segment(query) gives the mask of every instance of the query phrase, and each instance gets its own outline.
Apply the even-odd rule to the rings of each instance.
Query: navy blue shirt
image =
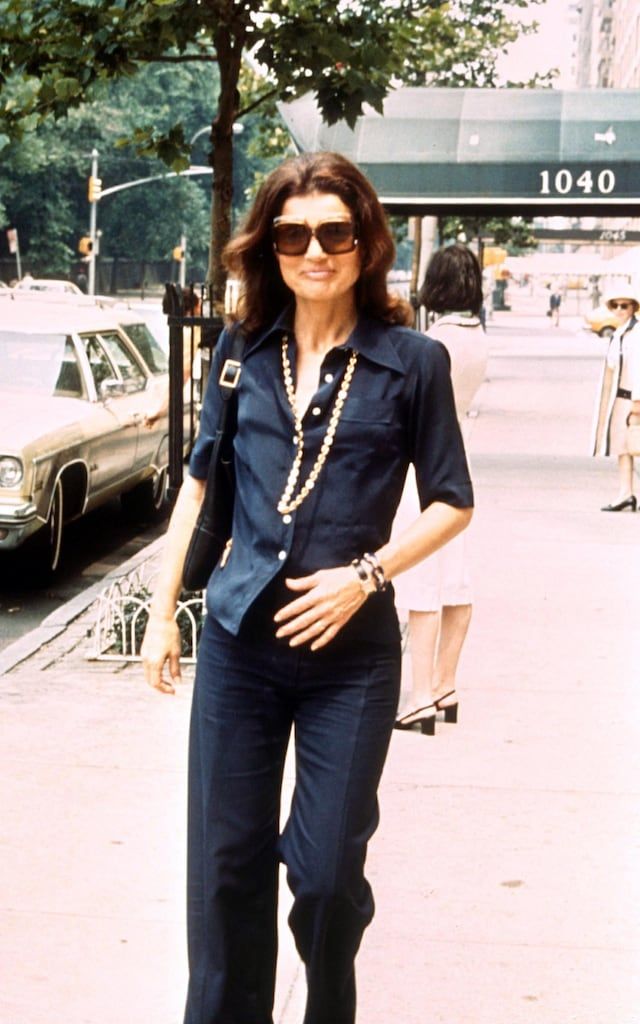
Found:
[[[249,610],[262,609],[270,621],[273,611],[297,596],[284,587],[284,576],[299,577],[323,568],[339,567],[387,542],[409,464],[414,463],[421,508],[437,500],[461,509],[473,506],[473,493],[451,387],[448,352],[441,344],[413,330],[361,317],[346,343],[328,351],[321,366],[318,389],[304,415],[304,456],[296,494],[317,458],[344,370],[353,349],[359,356],[332,447],[313,490],[297,510],[286,516],[276,511],[295,456],[293,415],[286,394],[281,363],[281,343],[285,333],[289,338],[289,355],[295,382],[296,350],[289,309],[270,327],[247,337],[238,392],[238,426],[234,444],[236,484],[231,554],[226,564],[215,568],[207,589],[207,610],[229,631],[237,635]],[[230,331],[224,331],[217,346],[203,406],[199,433],[190,461],[190,474],[205,480],[221,404],[218,376],[230,349]],[[345,628],[353,638],[365,634],[386,643],[398,637],[391,587],[386,593],[372,595]]]

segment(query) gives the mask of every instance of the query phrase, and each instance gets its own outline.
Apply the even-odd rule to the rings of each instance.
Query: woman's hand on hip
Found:
[[[165,618],[151,614],[149,619],[141,649],[145,678],[149,685],[165,693],[176,693],[173,683],[181,681],[180,663],[181,641],[179,629],[174,618]],[[164,675],[167,664],[172,682]]]
[[[274,618],[278,627],[276,635],[279,639],[289,637],[289,646],[297,646],[310,642],[311,650],[316,650],[328,644],[365,601],[366,595],[352,567],[338,567],[333,569],[321,570],[309,576],[285,580],[288,588],[302,595],[278,611]]]

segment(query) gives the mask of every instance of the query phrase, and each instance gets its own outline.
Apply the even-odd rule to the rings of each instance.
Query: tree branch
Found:
[[[204,62],[209,62],[218,63],[217,53],[209,55],[199,55],[195,54],[191,55],[187,54],[183,55],[171,55],[156,57],[133,57],[132,59],[137,63],[169,63]]]
[[[237,118],[241,118],[254,110],[265,101],[268,100],[277,95],[279,90],[277,88],[273,88],[262,95],[246,106],[238,110],[237,114]]]

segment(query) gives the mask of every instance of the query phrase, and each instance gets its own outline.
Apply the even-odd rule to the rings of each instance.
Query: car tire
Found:
[[[602,327],[598,333],[600,337],[605,338],[610,338],[614,332],[614,328],[608,325],[603,327]]]
[[[55,483],[50,506],[49,515],[45,524],[35,535],[31,544],[31,554],[35,576],[45,581],[57,571],[61,563],[64,516],[64,492],[61,478]]]
[[[131,490],[122,494],[120,498],[122,510],[126,519],[132,522],[144,522],[157,521],[163,518],[168,513],[168,504],[166,492],[167,471],[165,467],[150,478],[143,481]]]

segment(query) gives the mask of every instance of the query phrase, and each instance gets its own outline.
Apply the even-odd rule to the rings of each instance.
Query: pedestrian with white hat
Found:
[[[592,435],[592,455],[617,456],[619,475],[619,487],[617,496],[611,503],[603,506],[602,510],[616,512],[628,509],[635,512],[638,504],[634,491],[634,451],[630,451],[627,434],[628,425],[640,424],[640,320],[638,316],[640,300],[631,287],[622,285],[605,295],[605,304],[614,315],[618,323],[609,343],[600,381]]]

